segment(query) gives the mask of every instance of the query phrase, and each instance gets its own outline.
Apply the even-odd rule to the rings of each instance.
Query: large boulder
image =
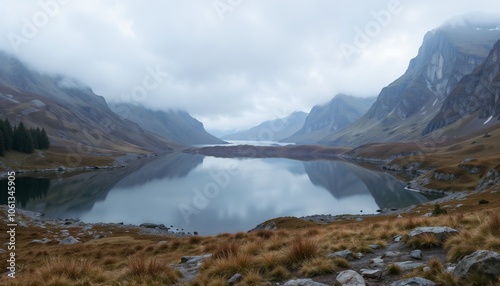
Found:
[[[457,265],[451,274],[460,278],[464,278],[471,275],[478,275],[486,277],[492,281],[498,281],[500,274],[500,254],[492,251],[483,250],[479,250],[469,255],[464,257]]]
[[[336,278],[336,284],[334,285],[343,286],[364,286],[366,285],[365,281],[361,275],[355,271],[353,270],[346,270],[339,273]]]
[[[453,229],[448,227],[439,226],[437,227],[419,227],[412,230],[408,235],[409,239],[425,234],[432,234],[436,236],[441,242],[445,241],[447,237],[457,234],[458,234],[458,230]]]
[[[436,284],[432,281],[419,277],[415,277],[407,279],[406,279],[393,282],[388,286],[435,286]]]

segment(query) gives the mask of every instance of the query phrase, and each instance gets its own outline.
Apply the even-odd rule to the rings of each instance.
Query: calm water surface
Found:
[[[18,178],[16,188],[18,203],[21,208],[42,212],[49,218],[78,218],[86,222],[121,222],[135,224],[147,222],[164,224],[188,232],[198,231],[201,235],[207,235],[228,232],[246,231],[271,218],[286,216],[304,216],[316,214],[345,214],[374,213],[381,208],[398,208],[428,201],[422,194],[403,190],[405,183],[386,173],[369,170],[353,164],[339,161],[316,161],[304,162],[286,159],[227,159],[175,153],[151,159],[145,159],[128,168],[79,174],[61,179]],[[6,198],[1,196],[1,202],[5,203]]]

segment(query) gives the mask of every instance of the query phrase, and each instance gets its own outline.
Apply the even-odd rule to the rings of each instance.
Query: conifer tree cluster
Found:
[[[50,145],[49,139],[44,128],[40,129],[40,127],[27,129],[23,122],[21,122],[13,128],[8,119],[0,120],[0,156],[4,155],[6,151],[13,150],[24,153],[33,153],[35,149],[49,149]]]

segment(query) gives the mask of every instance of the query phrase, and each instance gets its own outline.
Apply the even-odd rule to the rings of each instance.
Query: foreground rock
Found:
[[[465,278],[471,276],[482,276],[486,277],[489,281],[498,281],[500,274],[500,254],[492,251],[483,250],[479,250],[469,255],[464,257],[457,265],[451,274],[460,278]]]
[[[417,237],[421,235],[427,234],[431,234],[437,236],[435,237],[439,239],[439,241],[444,242],[448,237],[459,233],[458,230],[452,229],[454,228],[444,227],[418,227],[411,231],[408,235],[409,238]]]
[[[327,257],[334,258],[338,257],[341,258],[348,259],[346,260],[352,261],[354,260],[354,256],[352,252],[348,250],[342,250],[344,251],[340,251],[328,254]]]
[[[232,286],[242,281],[243,277],[241,274],[238,273],[234,275],[228,280],[228,284],[231,286]]]
[[[419,277],[415,277],[407,279],[396,281],[390,284],[389,286],[435,286],[436,284],[432,281]]]
[[[328,286],[328,285],[321,283],[316,282],[311,279],[298,279],[296,280],[291,280],[285,283],[284,286]]]
[[[365,281],[362,276],[355,271],[353,270],[348,270],[340,272],[336,278],[336,285],[343,286],[362,286],[366,285]]]
[[[60,241],[59,240],[59,245],[71,245],[80,243],[81,242],[72,236],[69,236],[65,238]]]

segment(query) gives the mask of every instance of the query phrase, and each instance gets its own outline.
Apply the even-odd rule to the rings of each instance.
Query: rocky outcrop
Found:
[[[483,250],[479,250],[469,255],[464,257],[457,265],[451,274],[460,278],[465,278],[475,275],[473,276],[479,277],[477,276],[485,277],[492,282],[498,282],[498,278],[500,277],[500,254],[492,251]]]
[[[409,239],[425,234],[430,234],[435,235],[438,240],[442,242],[446,240],[449,236],[454,235],[459,233],[458,231],[452,228],[447,227],[443,227],[437,226],[439,227],[420,227],[416,228],[409,233],[408,235]]]
[[[479,191],[485,190],[490,188],[499,189],[500,189],[500,165],[499,165],[494,168],[488,171],[488,172],[484,178],[482,178],[477,187],[476,190]]]

